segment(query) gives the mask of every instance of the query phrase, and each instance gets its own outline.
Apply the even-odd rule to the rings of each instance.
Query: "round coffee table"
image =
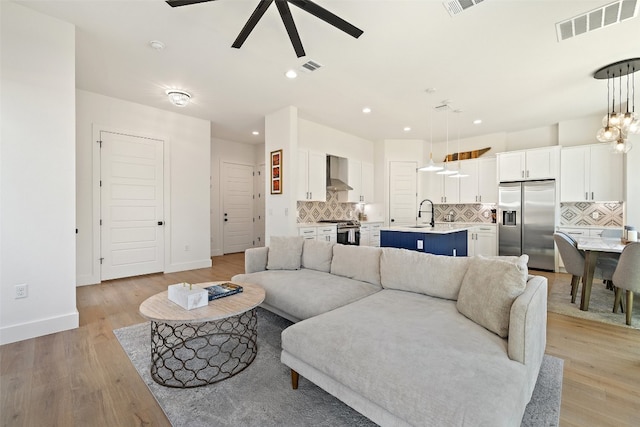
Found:
[[[140,314],[151,321],[151,377],[159,384],[170,387],[185,388],[196,387],[221,381],[239,373],[251,364],[257,353],[257,324],[256,307],[264,300],[265,292],[260,286],[240,282],[244,292],[210,301],[207,306],[191,310],[186,310],[168,299],[168,291],[161,292],[145,300],[139,307]],[[209,282],[192,285],[202,288],[225,282]]]

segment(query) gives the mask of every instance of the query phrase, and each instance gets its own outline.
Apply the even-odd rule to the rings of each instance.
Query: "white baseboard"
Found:
[[[0,328],[0,345],[11,343],[67,330],[78,328],[79,324],[79,314],[77,310],[73,312],[57,316],[4,327]]]
[[[212,262],[210,258],[209,259],[189,262],[186,263],[172,264],[166,267],[164,273],[171,273],[190,270],[205,268],[209,268],[212,266]]]
[[[216,249],[211,251],[211,256],[220,256],[224,255],[223,251],[220,249]]]

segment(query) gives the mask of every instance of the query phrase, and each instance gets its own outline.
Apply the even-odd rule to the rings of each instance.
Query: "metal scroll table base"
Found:
[[[166,387],[189,388],[215,383],[235,375],[249,366],[257,355],[257,320],[255,308],[244,313],[219,320],[197,323],[151,322],[151,377],[158,383]]]

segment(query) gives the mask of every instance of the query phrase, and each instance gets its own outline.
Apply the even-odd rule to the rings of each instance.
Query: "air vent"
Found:
[[[305,72],[312,72],[317,70],[324,66],[312,60],[309,60],[309,61],[303,64],[302,65],[300,69]]]
[[[561,41],[592,31],[638,16],[639,4],[638,0],[619,0],[588,12],[577,16],[565,21],[560,22],[556,24],[556,29],[558,41]]]
[[[483,2],[483,0],[452,0],[450,1],[445,1],[443,4],[445,8],[451,16],[456,15],[473,6]]]

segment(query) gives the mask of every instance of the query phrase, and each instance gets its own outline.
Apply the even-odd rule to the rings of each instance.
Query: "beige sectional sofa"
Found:
[[[547,282],[545,277],[527,275],[526,257],[446,257],[399,249],[337,245],[294,237],[274,238],[270,248],[249,249],[245,256],[246,273],[234,276],[233,281],[259,284],[267,290],[263,307],[297,323],[283,331],[281,361],[292,369],[293,378],[300,375],[321,387],[375,422],[384,426],[519,426],[535,385],[546,345],[546,316]]]

